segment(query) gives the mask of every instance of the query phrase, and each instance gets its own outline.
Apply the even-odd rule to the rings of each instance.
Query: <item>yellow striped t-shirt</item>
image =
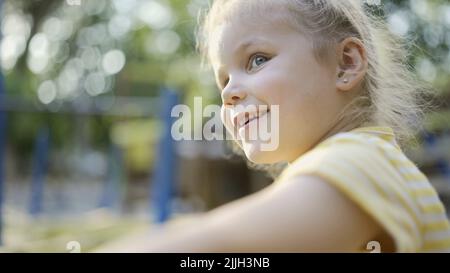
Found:
[[[443,205],[439,198],[437,193],[423,173],[406,157],[397,144],[392,129],[385,127],[364,127],[347,132],[339,133],[327,139],[289,165],[283,172],[279,178],[278,183],[295,175],[306,174],[320,176],[347,196],[384,228],[394,240],[397,252],[450,252],[450,225]]]

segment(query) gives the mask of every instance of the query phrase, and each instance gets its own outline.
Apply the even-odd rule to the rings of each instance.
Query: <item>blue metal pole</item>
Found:
[[[3,232],[2,234],[3,228],[3,206],[5,182],[4,180],[5,176],[4,161],[5,156],[6,136],[6,127],[7,119],[6,112],[0,109],[0,246],[4,245],[3,244]],[[2,100],[5,93],[4,89],[4,85],[3,76],[0,70],[0,100]],[[0,4],[1,6],[1,1]]]
[[[123,166],[122,154],[120,149],[116,144],[111,144],[110,149],[110,154],[108,160],[108,167],[105,182],[104,180],[103,191],[99,203],[99,207],[118,208],[120,204],[121,195],[122,191],[121,187],[121,183],[123,176],[122,170]]]
[[[3,211],[4,185],[4,159],[6,140],[6,125],[7,119],[6,112],[0,109],[0,246],[4,245],[3,244]],[[4,82],[3,76],[0,69],[0,101],[2,100],[4,95],[5,95]],[[2,12],[3,0],[0,0],[0,15]],[[0,32],[0,41],[2,38]]]
[[[441,153],[440,147],[438,147],[438,141],[437,137],[433,134],[428,132],[425,132],[424,139],[424,143],[426,150],[427,151],[429,155],[431,155],[436,162],[435,163],[438,172],[445,180],[445,181],[450,183],[450,165],[447,159]],[[444,136],[442,137],[445,137],[445,133]]]
[[[49,138],[49,132],[48,128],[41,128],[38,133],[36,138],[34,155],[33,164],[32,181],[31,190],[31,197],[29,211],[31,215],[36,216],[42,212],[42,205],[44,190],[45,183],[45,179],[47,172],[48,155],[50,142]]]
[[[154,174],[150,182],[151,184],[151,197],[150,204],[155,212],[155,223],[164,223],[170,216],[170,207],[171,201],[174,191],[175,184],[176,167],[175,142],[171,135],[171,128],[174,120],[171,116],[172,107],[178,104],[178,96],[176,92],[171,90],[164,90],[161,96],[162,106],[161,119],[164,125],[162,134],[157,149],[158,158],[155,162],[154,170]]]

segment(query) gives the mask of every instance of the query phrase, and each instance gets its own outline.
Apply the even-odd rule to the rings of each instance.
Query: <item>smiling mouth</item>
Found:
[[[261,117],[262,117],[267,114],[270,113],[270,109],[266,111],[259,115],[256,115],[250,118],[251,117],[246,115],[246,117],[245,121],[241,126],[240,124],[239,129],[242,128],[246,127],[249,123],[260,118]]]

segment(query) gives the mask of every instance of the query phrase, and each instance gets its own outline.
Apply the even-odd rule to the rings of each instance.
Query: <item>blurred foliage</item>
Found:
[[[153,165],[156,155],[156,151],[150,154],[147,148],[155,145],[160,136],[157,134],[149,134],[149,132],[162,132],[160,121],[156,120],[135,120],[135,121],[123,123],[117,123],[112,126],[111,136],[114,142],[128,151],[125,155],[124,161],[128,164],[127,169],[132,168],[134,172],[147,173],[149,166]],[[134,132],[131,135],[130,132]]]
[[[209,91],[213,85],[212,75],[200,68],[198,58],[195,51],[195,37],[194,33],[198,10],[206,1],[196,0],[189,3],[185,1],[99,0],[82,0],[79,6],[68,5],[66,1],[54,0],[37,1],[21,0],[10,0],[3,3],[2,30],[3,35],[1,64],[6,78],[6,92],[11,95],[33,100],[39,108],[58,109],[63,102],[74,104],[100,96],[127,96],[158,97],[162,87],[176,88],[189,105],[193,96],[202,95],[211,101],[218,99]],[[70,145],[84,132],[89,132],[87,138],[93,141],[92,145],[106,146],[110,140],[111,124],[117,121],[127,121],[126,117],[97,116],[84,119],[90,129],[80,130],[75,121],[77,118],[69,114],[55,114],[53,109],[50,113],[20,113],[10,112],[9,117],[8,138],[11,146],[21,155],[29,154],[32,150],[36,131],[42,126],[50,126],[53,146],[60,147]]]
[[[160,88],[164,86],[175,88],[181,93],[185,103],[191,106],[193,96],[202,95],[207,102],[219,102],[211,72],[200,69],[199,58],[195,51],[195,30],[199,9],[208,6],[209,0],[80,0],[80,6],[67,4],[75,1],[47,0],[6,0],[3,5],[2,24],[1,65],[6,78],[7,93],[34,100],[38,106],[56,110],[62,102],[74,102],[101,96],[132,96],[157,97],[160,93]],[[444,102],[450,99],[450,3],[445,0],[393,0],[384,2],[382,7],[372,6],[375,12],[385,16],[392,31],[412,41],[410,61],[418,75],[435,86]],[[23,155],[31,150],[37,128],[47,124],[52,132],[53,146],[60,147],[71,144],[84,131],[76,126],[76,118],[70,115],[10,113],[9,118],[9,141],[13,148]],[[127,119],[107,116],[100,116],[87,119],[89,137],[94,145],[106,146],[110,140],[111,123]],[[433,129],[447,125],[439,121],[432,121]],[[371,5],[380,1],[366,0]]]

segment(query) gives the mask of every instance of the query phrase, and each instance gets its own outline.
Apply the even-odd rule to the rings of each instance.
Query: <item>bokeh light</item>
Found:
[[[48,80],[41,83],[37,91],[39,100],[44,104],[48,104],[52,102],[56,97],[57,93],[56,86],[54,82],[50,80]]]
[[[120,50],[114,49],[116,50],[111,50],[106,53],[103,57],[102,62],[102,66],[105,73],[110,75],[115,74],[122,70],[124,66],[126,61],[125,54]]]

